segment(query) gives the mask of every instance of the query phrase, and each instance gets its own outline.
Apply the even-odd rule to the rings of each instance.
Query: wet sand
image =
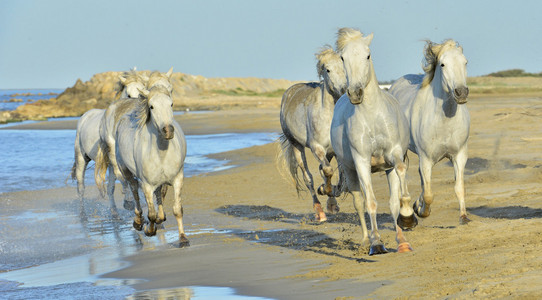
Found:
[[[133,287],[140,291],[191,286],[224,286],[236,288],[239,294],[286,299],[331,299],[336,297],[369,298],[541,298],[542,258],[538,251],[542,245],[542,153],[542,98],[472,98],[468,104],[471,115],[471,136],[469,142],[469,160],[465,177],[467,209],[472,222],[467,225],[459,225],[459,211],[454,192],[453,168],[444,160],[435,166],[432,179],[435,196],[431,215],[406,235],[415,252],[403,254],[396,253],[393,227],[389,213],[387,183],[384,174],[373,174],[373,182],[378,202],[378,218],[382,238],[391,253],[378,256],[367,256],[368,249],[360,245],[361,232],[351,197],[347,195],[339,199],[341,213],[328,216],[328,222],[321,224],[314,223],[309,193],[304,193],[298,198],[292,185],[279,174],[275,161],[278,144],[270,144],[213,155],[217,158],[230,160],[236,167],[224,171],[187,178],[183,190],[185,225],[193,229],[213,228],[214,232],[189,235],[192,247],[179,249],[168,243],[142,250],[126,259],[132,264],[126,268],[106,274],[106,278],[145,279]],[[183,115],[177,117],[187,134],[260,131],[279,132],[278,109],[257,109]],[[73,202],[76,198],[75,187],[44,192],[10,193],[10,198],[42,200],[43,207],[54,206],[48,199]],[[409,187],[413,199],[419,195],[420,190],[416,156],[410,152]],[[175,220],[171,212],[170,194],[166,198],[166,231],[175,229]],[[322,183],[311,155],[311,168],[318,184]],[[87,201],[101,201],[94,192]]]

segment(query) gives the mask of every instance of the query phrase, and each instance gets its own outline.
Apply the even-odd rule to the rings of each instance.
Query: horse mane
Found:
[[[363,35],[359,30],[351,28],[345,27],[344,28],[340,28],[337,34],[337,38],[336,45],[338,51],[340,52],[344,50],[345,46],[349,43],[353,41],[362,39]]]
[[[422,63],[422,67],[425,73],[422,83],[422,87],[429,85],[432,81],[434,77],[435,71],[437,67],[438,61],[442,54],[446,51],[453,48],[458,48],[463,51],[462,47],[455,41],[453,39],[449,39],[440,44],[435,43],[429,40],[425,40],[426,44],[424,48],[424,59]]]
[[[149,79],[147,85],[148,87],[152,87],[159,81],[163,79],[167,80],[169,83],[169,77],[166,75],[158,71],[154,71],[149,75]]]
[[[135,118],[137,122],[138,127],[143,127],[150,119],[150,109],[148,104],[149,100],[158,94],[164,94],[171,98],[171,95],[167,88],[160,86],[155,86],[150,89],[148,95],[143,95],[143,93],[139,99],[137,99],[137,103],[135,109]]]
[[[326,71],[325,65],[330,62],[330,61],[339,59],[339,56],[333,49],[330,45],[324,45],[319,52],[315,54],[316,57],[318,61],[317,64],[317,70],[319,77],[323,77]]]

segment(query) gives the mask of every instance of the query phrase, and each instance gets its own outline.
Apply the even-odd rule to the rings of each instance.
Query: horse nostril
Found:
[[[162,128],[162,132],[164,136],[166,139],[170,139],[173,138],[174,132],[174,127],[171,125],[167,125]]]

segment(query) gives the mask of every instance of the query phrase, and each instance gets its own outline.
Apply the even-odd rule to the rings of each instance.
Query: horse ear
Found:
[[[374,34],[372,33],[368,35],[365,37],[365,39],[367,43],[367,45],[370,45],[374,36]]]
[[[121,83],[124,84],[126,83],[126,78],[122,77],[124,76],[119,75],[119,77],[118,77]]]
[[[172,74],[173,70],[173,68],[172,66],[166,74],[167,77],[170,78]]]
[[[137,67],[135,66],[130,70],[134,72],[137,71]]]
[[[149,98],[148,97],[150,93],[147,89],[142,89],[138,88],[139,93],[145,97],[145,98]]]

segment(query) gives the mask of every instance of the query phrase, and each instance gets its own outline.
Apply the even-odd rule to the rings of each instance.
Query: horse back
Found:
[[[281,104],[280,119],[282,130],[286,137],[292,142],[296,142],[305,146],[307,138],[307,128],[310,124],[307,124],[307,111],[311,104],[321,97],[321,83],[315,82],[310,82],[308,83],[299,83],[295,84],[286,90],[283,95]]]
[[[399,102],[401,109],[405,114],[406,116],[410,115],[409,111],[412,104],[416,96],[417,92],[420,88],[423,80],[424,75],[418,74],[408,74],[396,80],[389,89],[389,93],[395,97]]]

